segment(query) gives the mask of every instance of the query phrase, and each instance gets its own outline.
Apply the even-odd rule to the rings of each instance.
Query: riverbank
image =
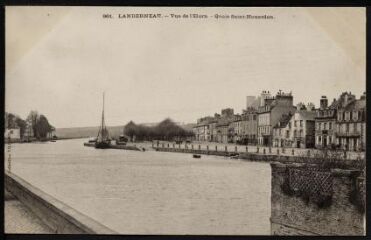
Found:
[[[220,152],[252,153],[259,155],[289,156],[298,156],[302,157],[308,156],[313,157],[323,155],[324,151],[319,149],[288,148],[268,147],[264,146],[248,145],[239,145],[228,143],[227,144],[212,142],[197,142],[177,144],[173,142],[161,141],[155,141],[153,142],[145,142],[142,144],[151,144],[151,147],[155,149],[157,148],[184,149],[201,151],[206,153],[219,152],[214,155],[220,155],[219,151]],[[361,152],[327,151],[331,155],[336,155],[342,158],[350,160],[365,159],[365,152]],[[137,143],[138,145],[143,143]]]
[[[187,147],[183,148],[179,147],[171,147],[169,143],[169,145],[161,144],[161,147],[152,146],[156,151],[165,152],[171,152],[191,154],[199,154],[206,155],[223,156],[238,159],[251,161],[270,162],[293,163],[307,163],[316,164],[323,163],[326,159],[326,157],[317,157],[313,155],[308,150],[307,155],[295,155],[295,151],[291,151],[291,155],[286,155],[287,150],[283,149],[276,149],[275,154],[271,148],[257,148],[256,153],[248,152],[249,148],[246,148],[246,152],[240,152],[236,146],[233,151],[229,151],[227,146],[223,149],[219,150],[216,146],[215,150],[211,150],[208,146],[206,150],[200,148],[194,149],[193,145],[191,145],[191,148]],[[338,166],[346,168],[359,168],[362,164],[362,160],[356,159],[350,159],[340,158],[336,159],[328,158],[329,162],[331,159],[332,163]]]

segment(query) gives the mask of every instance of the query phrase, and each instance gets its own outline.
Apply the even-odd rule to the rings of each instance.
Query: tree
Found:
[[[46,138],[49,132],[51,132],[53,128],[54,127],[50,125],[47,118],[43,115],[41,114],[39,117],[39,118],[36,123],[36,127],[35,128],[40,139],[41,138]]]
[[[49,122],[45,115],[41,114],[34,110],[30,112],[27,118],[27,122],[30,124],[33,131],[33,134],[37,139],[46,138],[48,134],[49,133],[55,130],[55,129]]]
[[[132,142],[134,137],[137,133],[137,125],[132,121],[129,122],[129,123],[125,125],[124,130],[124,134],[128,136]]]
[[[9,129],[12,128],[19,128],[20,130],[20,137],[24,137],[23,136],[25,132],[26,126],[27,125],[25,120],[22,119],[18,116],[14,114],[10,113],[5,113],[5,127]]]
[[[136,140],[153,140],[155,139],[160,140],[166,140],[171,141],[175,139],[183,139],[187,137],[193,136],[193,132],[187,131],[174,123],[171,119],[167,118],[154,127],[150,127],[142,125],[137,125],[131,120],[124,128],[124,134],[126,135],[133,141],[134,135]]]
[[[39,115],[37,111],[33,110],[29,113],[29,114],[26,120],[30,124],[33,131],[33,133],[34,137],[39,138],[39,136],[36,128],[38,119],[39,119]]]
[[[27,125],[26,121],[18,117],[17,117],[15,121],[17,126],[20,128],[20,135],[21,139],[23,137],[27,127]]]

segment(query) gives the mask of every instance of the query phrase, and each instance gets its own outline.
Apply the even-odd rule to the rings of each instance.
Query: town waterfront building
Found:
[[[215,113],[214,117],[209,116],[198,119],[196,124],[193,128],[194,137],[196,141],[209,141],[226,143],[231,140],[229,140],[234,129],[230,128],[230,123],[232,123],[235,118],[234,114],[234,110],[231,108],[222,109],[221,114]]]
[[[217,142],[224,143],[228,143],[229,124],[231,122],[227,119],[222,119],[216,124],[217,138]]]
[[[349,110],[345,111],[345,109],[350,109],[355,105],[357,109],[359,104],[346,106],[352,102],[356,101],[355,96],[350,92],[343,92],[338,99],[334,99],[330,106],[328,106],[328,102],[326,96],[322,96],[320,103],[320,107],[317,111],[315,122],[316,126],[315,135],[315,147],[319,149],[329,148],[334,149],[339,148],[342,144],[344,149],[349,149],[349,143],[353,146],[354,140],[350,140],[350,138],[359,138],[357,137],[351,137],[349,132],[346,126],[353,127],[355,122],[352,122],[350,115],[345,116],[343,113],[346,112],[350,112]],[[338,135],[338,131],[342,131],[342,134]],[[338,111],[342,111],[339,116]],[[349,134],[349,136],[344,136],[344,134]],[[361,128],[362,123],[358,126]],[[357,145],[362,143],[360,141]],[[363,101],[357,103],[361,103]]]
[[[4,137],[7,141],[7,139],[13,140],[17,140],[17,141],[21,139],[20,128],[7,128],[9,129],[5,129],[4,136]]]
[[[195,138],[196,141],[210,141],[211,139],[210,125],[209,127],[210,122],[214,119],[213,118],[209,116],[207,117],[201,118],[197,120],[197,124],[193,127],[193,131]]]
[[[320,100],[320,105],[319,110],[318,108],[316,112],[315,123],[315,147],[319,149],[328,148],[328,147],[335,148],[336,146],[336,127],[337,107],[340,100],[334,99],[330,107],[328,104],[328,100],[326,96],[322,96]]]
[[[242,130],[242,120],[241,115],[237,115],[239,114],[235,115],[234,114],[233,120],[229,123],[228,136],[228,142],[235,143],[239,142],[241,140]]]
[[[359,99],[354,99],[354,95],[343,93],[343,99],[342,104],[338,106],[337,117],[337,128],[336,135],[337,143],[340,147],[342,149],[349,151],[365,151],[366,135],[366,96],[365,92]]]
[[[258,139],[258,144],[266,146],[272,146],[273,142],[273,128],[280,120],[283,115],[291,113],[292,114],[295,112],[296,108],[293,104],[293,97],[291,93],[284,93],[280,90],[273,98],[268,91],[263,91],[261,95],[261,101],[260,106],[258,109],[258,127],[257,131]]]
[[[283,114],[278,122],[273,128],[273,147],[291,147],[293,144],[291,126],[289,123],[292,117],[292,114]]]
[[[307,110],[305,106],[301,107],[297,107],[301,110],[297,110],[294,114],[284,114],[280,120],[274,128],[273,133],[273,146],[278,147],[283,147],[306,148],[313,148],[315,144],[315,120],[316,112],[311,109]]]
[[[257,136],[258,120],[258,116],[257,111],[255,108],[251,107],[246,110],[244,110],[241,116],[242,120],[241,121],[241,140],[240,138],[241,143],[248,145],[256,145],[257,143]]]

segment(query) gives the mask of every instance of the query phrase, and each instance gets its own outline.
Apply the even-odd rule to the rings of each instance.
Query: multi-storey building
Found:
[[[256,145],[257,143],[257,131],[258,123],[257,110],[254,108],[249,108],[243,112],[241,116],[242,120],[241,121],[241,137],[240,142],[244,144]]]
[[[293,97],[291,93],[286,94],[281,91],[278,92],[274,98],[268,93],[270,92],[263,91],[261,97],[261,105],[258,109],[258,132],[257,130],[258,138],[258,144],[260,145],[271,146],[273,138],[273,128],[279,121],[284,114],[294,113],[296,108],[293,104]]]
[[[328,107],[328,101],[325,95],[321,97],[320,104],[320,108],[316,110],[315,125],[315,147],[321,149],[326,148],[330,148],[334,149],[339,147],[339,142],[337,138],[337,121],[338,113],[337,115],[338,109],[345,107],[349,103],[355,100],[355,95],[351,94],[351,92],[343,92],[338,99],[334,99],[332,103]]]
[[[310,111],[303,109],[296,111],[293,115],[289,114],[284,114],[280,120],[274,128],[273,133],[273,146],[278,147],[284,147],[307,148],[313,148],[315,141],[315,122],[314,118],[316,113],[314,111]]]
[[[210,122],[214,120],[212,117],[208,116],[209,117],[206,117],[198,119],[197,124],[193,127],[193,131],[195,138],[196,141],[209,141],[211,140],[210,123]]]
[[[235,115],[229,124],[228,135],[228,142],[231,142],[235,143],[240,141],[242,133],[242,126],[241,122],[242,120],[241,115]]]
[[[216,125],[217,137],[217,142],[224,143],[228,143],[229,127],[229,125],[230,121],[226,119],[220,119]]]
[[[365,151],[366,135],[366,94],[364,93],[359,99],[355,99],[350,95],[343,93],[344,97],[342,104],[338,106],[337,115],[337,126],[336,137],[337,143],[340,147],[342,149],[349,151]]]
[[[214,117],[209,116],[201,118],[197,120],[197,124],[193,127],[194,137],[196,141],[206,141],[223,142],[227,143],[229,135],[229,124],[233,121],[234,117],[234,110],[231,108],[222,109],[221,114],[215,113]]]
[[[335,147],[336,143],[336,134],[335,136],[336,128],[336,119],[338,100],[334,99],[331,105],[328,105],[328,100],[326,96],[322,96],[320,100],[320,107],[316,110],[315,125],[315,147],[320,149],[329,147],[330,146]]]
[[[292,136],[291,131],[291,123],[289,126],[289,123],[292,117],[292,114],[283,114],[278,122],[273,128],[273,146],[276,147],[291,147],[293,144]]]

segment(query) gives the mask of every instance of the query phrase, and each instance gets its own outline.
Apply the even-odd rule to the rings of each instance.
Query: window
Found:
[[[294,137],[297,137],[297,130],[294,130]]]
[[[354,132],[355,128],[354,130],[354,124],[352,123],[350,123],[350,129],[349,129],[351,133]]]
[[[303,127],[303,120],[300,120],[300,127]]]
[[[301,130],[299,131],[300,137],[303,137],[303,130]]]
[[[341,121],[342,119],[342,112],[338,112],[338,121]]]
[[[318,130],[321,130],[321,123],[318,123],[319,127],[318,125]]]
[[[286,130],[286,138],[289,138],[289,132],[290,134],[289,130]]]
[[[333,129],[332,128],[332,124],[333,123],[329,122],[329,130]]]
[[[279,129],[279,136],[281,136],[281,129]]]
[[[322,129],[326,130],[327,128],[327,123],[324,123],[324,128]]]
[[[253,120],[256,120],[256,115],[253,115]]]
[[[346,132],[349,132],[349,123],[346,123]]]
[[[294,124],[295,128],[297,125],[297,121],[295,119]]]
[[[291,128],[291,122],[289,122],[288,126],[289,124],[289,128]]]

